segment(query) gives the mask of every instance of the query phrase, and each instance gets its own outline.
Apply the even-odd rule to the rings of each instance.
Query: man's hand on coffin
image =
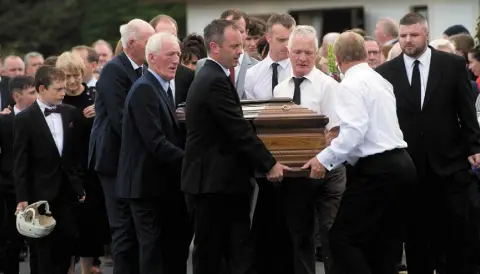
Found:
[[[480,154],[475,154],[470,156],[469,155],[468,159],[472,166],[476,167],[474,168],[479,168],[480,166]]]
[[[281,164],[277,162],[271,169],[267,174],[267,179],[272,182],[276,183],[277,182],[281,182],[283,179],[283,175],[284,171],[289,171],[293,170],[289,167]]]
[[[308,161],[302,168],[303,170],[310,169],[310,178],[315,179],[321,179],[325,177],[326,171],[325,167],[318,161],[317,157],[314,157]]]

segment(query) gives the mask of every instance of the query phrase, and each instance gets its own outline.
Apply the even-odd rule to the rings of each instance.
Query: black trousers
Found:
[[[318,182],[307,178],[284,178],[280,186],[275,186],[270,182],[264,179],[257,179],[259,191],[252,229],[255,238],[257,259],[260,274],[315,274],[315,242],[314,238],[315,222],[315,191],[318,186]]]
[[[63,187],[60,191],[59,196],[49,203],[51,214],[56,221],[56,225],[52,232],[46,237],[33,240],[36,247],[36,254],[38,262],[37,266],[39,274],[63,274],[67,273],[71,262],[71,258],[74,254],[75,250],[75,240],[78,235],[77,224],[76,222],[77,218],[76,214],[78,205],[78,201],[69,195],[66,195],[67,191]]]
[[[17,232],[16,225],[16,216],[14,215],[16,208],[16,198],[14,193],[0,191],[0,247],[2,251],[3,258],[0,262],[1,263],[0,270],[5,274],[19,274],[19,254],[23,244],[23,237]]]
[[[193,273],[198,274],[215,274],[224,273],[224,264],[226,264],[227,273],[232,274],[253,274],[257,273],[254,264],[255,257],[251,232],[250,231],[250,220],[249,215],[251,198],[249,194],[206,194],[202,195],[195,195],[188,198],[191,202],[192,210],[194,217],[194,230],[195,236],[194,240],[193,263]]]
[[[99,174],[99,178],[104,192],[105,202],[112,241],[111,245],[112,255],[114,262],[114,274],[138,274],[139,270],[138,253],[139,255],[138,242],[128,199],[120,199],[115,197],[115,190],[116,178],[103,176]]]
[[[475,273],[472,258],[475,241],[475,234],[473,223],[470,219],[471,215],[471,199],[469,199],[469,192],[476,179],[473,174],[466,168],[444,177],[438,176],[427,161],[425,168],[418,169],[419,177],[419,182],[412,198],[412,205],[415,209],[411,215],[406,243],[407,266],[409,274],[432,274],[434,269],[440,270],[442,274],[467,274]]]
[[[140,274],[157,274],[159,273],[186,274],[190,243],[193,235],[193,231],[189,221],[184,195],[182,192],[178,191],[174,193],[167,193],[159,197],[142,199],[130,199],[130,205],[138,237],[140,253],[139,251]]]
[[[401,240],[400,233],[402,214],[402,196],[407,198],[415,181],[415,167],[408,153],[401,148],[363,158],[356,163],[355,167],[347,168],[347,185],[336,218],[330,231],[330,246],[334,263],[334,273],[357,274],[398,274],[396,255],[398,244]]]

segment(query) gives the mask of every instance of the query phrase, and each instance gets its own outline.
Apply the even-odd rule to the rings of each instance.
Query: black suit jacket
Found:
[[[276,161],[255,133],[249,122],[244,119],[239,98],[236,90],[223,69],[215,61],[207,60],[204,66],[192,83],[187,97],[186,116],[187,138],[182,173],[182,191],[192,194],[217,193],[245,193],[251,190],[250,179],[253,175],[255,170],[266,173],[275,165]]]
[[[147,71],[140,79],[135,82],[126,98],[123,122],[122,141],[116,189],[117,196],[123,198],[142,198],[157,197],[169,191],[180,191],[180,179],[181,165],[184,153],[183,149],[184,141],[176,120],[175,109],[169,102],[167,94],[159,82],[151,72]]]
[[[52,201],[59,195],[77,198],[84,195],[82,183],[83,177],[83,172],[78,154],[76,142],[76,136],[78,136],[75,125],[79,119],[74,107],[69,105],[60,105],[63,128],[63,146],[62,155],[60,155],[45,118],[37,102],[34,102],[31,106],[15,116],[14,125],[14,142],[13,146],[14,158],[13,170],[16,196],[18,202],[24,201],[33,202],[41,200]],[[65,184],[70,184],[71,188],[64,188]],[[64,189],[71,190],[68,194]]]
[[[94,165],[94,169],[101,175],[115,177],[117,172],[122,131],[122,122],[124,105],[126,96],[132,85],[138,79],[137,75],[125,53],[121,53],[106,64],[102,70],[98,81],[96,85],[96,95],[95,106],[96,116],[93,124],[89,148],[89,166]]]
[[[472,86],[469,80],[464,59],[454,55],[435,50],[431,47],[432,54],[423,108],[419,108],[414,94],[410,89],[410,85],[406,72],[403,54],[377,68],[378,72],[393,85],[396,98],[398,119],[405,140],[408,144],[408,150],[414,161],[419,172],[424,171],[427,161],[438,175],[447,175],[464,168],[468,168],[469,164],[467,159],[471,154],[480,153],[480,131],[471,92]]]
[[[195,71],[188,68],[182,65],[179,65],[176,72],[175,79],[175,102],[176,106],[186,101],[188,91],[192,83],[195,76]]]
[[[11,93],[9,89],[9,82],[10,78],[9,77],[1,76],[0,83],[0,93],[1,103],[0,105],[1,111],[9,106],[13,108],[15,104]]]
[[[13,109],[10,114],[4,115],[0,115],[0,151],[1,149],[0,158],[0,190],[8,192],[14,192],[13,176],[13,126],[15,115]]]

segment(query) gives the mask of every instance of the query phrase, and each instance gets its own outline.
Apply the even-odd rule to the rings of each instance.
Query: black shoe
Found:
[[[317,247],[316,250],[315,254],[316,260],[316,261],[320,262],[324,262],[324,256],[322,254],[322,249],[321,247]]]
[[[24,247],[20,250],[19,257],[20,262],[25,262],[28,255],[28,248]]]
[[[399,272],[402,271],[407,271],[407,268],[405,264],[402,264],[398,266],[398,270]]]

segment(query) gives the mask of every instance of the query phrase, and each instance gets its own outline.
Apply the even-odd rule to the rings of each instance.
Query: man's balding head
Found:
[[[11,56],[7,56],[4,60],[3,67],[3,75],[12,78],[16,76],[23,75],[25,74],[25,65],[21,57],[14,55],[9,55]]]
[[[375,36],[376,40],[379,42],[380,46],[394,39],[398,38],[399,32],[399,30],[398,23],[394,20],[390,18],[382,18],[376,23]]]
[[[120,27],[121,40],[124,52],[136,63],[141,66],[145,61],[145,46],[147,42],[149,37],[155,33],[154,28],[150,24],[143,20],[139,19],[134,19]]]
[[[331,32],[324,35],[322,42],[322,56],[326,58],[328,58],[328,50],[329,46],[334,44],[336,39],[339,37],[340,33],[335,32]]]
[[[169,33],[173,35],[178,36],[178,27],[177,23],[173,17],[169,16],[170,15],[160,14],[153,18],[150,22],[150,24],[154,29],[156,33],[165,32]]]

